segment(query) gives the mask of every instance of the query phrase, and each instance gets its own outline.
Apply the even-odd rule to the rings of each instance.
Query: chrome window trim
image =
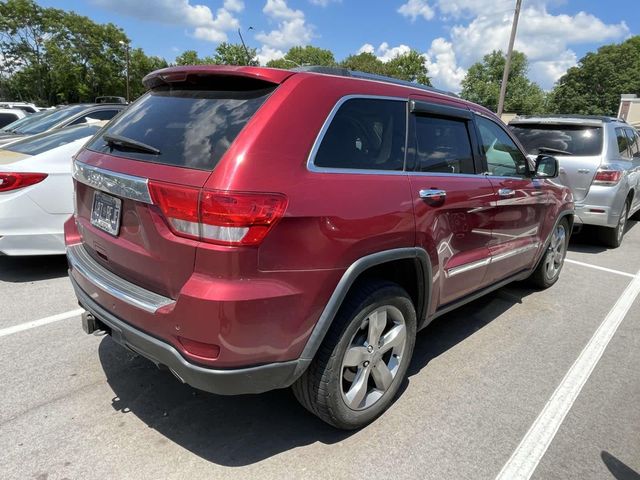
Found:
[[[483,259],[460,265],[446,270],[446,276],[447,278],[479,268],[485,266],[487,266],[496,262],[539,248],[540,244],[539,241],[531,244],[516,248],[507,252],[496,255],[491,255]]]
[[[307,159],[307,170],[311,172],[322,173],[368,174],[385,175],[404,175],[408,172],[395,170],[359,169],[345,169],[330,167],[320,167],[315,165],[315,158],[326,133],[335,116],[342,105],[348,101],[354,99],[365,99],[395,101],[407,103],[409,98],[401,97],[385,96],[358,94],[351,94],[342,97],[337,101],[325,120],[320,131],[316,137],[311,150]],[[406,146],[406,138],[405,140],[405,148]],[[406,151],[405,153],[405,161],[406,159]]]
[[[115,196],[153,205],[148,185],[149,180],[145,178],[130,175],[111,171],[97,167],[92,166],[74,159],[73,166],[73,178],[77,181],[93,188]]]
[[[82,244],[77,244],[67,247],[67,257],[71,268],[88,281],[103,290],[110,295],[130,305],[153,314],[160,308],[175,304],[175,301],[170,298],[157,294],[125,280],[106,269],[91,257]]]

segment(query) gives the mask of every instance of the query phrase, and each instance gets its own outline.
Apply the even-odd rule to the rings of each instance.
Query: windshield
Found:
[[[103,121],[98,123],[79,125],[56,130],[27,138],[12,143],[3,148],[6,150],[21,153],[28,155],[36,155],[80,139],[94,135],[104,124]]]
[[[549,124],[518,124],[509,126],[526,149],[528,154],[536,155],[540,153],[540,149],[547,148],[555,150],[554,155],[560,155],[566,154],[580,156],[593,156],[598,155],[602,152],[603,142],[602,128],[594,126]]]
[[[48,115],[39,118],[35,121],[26,125],[22,125],[17,128],[12,129],[13,133],[28,135],[36,134],[44,132],[48,130],[58,123],[74,116],[87,108],[85,105],[77,105],[76,106],[64,107],[53,111]]]
[[[108,126],[104,136],[97,137],[88,145],[89,149],[127,158],[183,167],[209,170],[213,169],[239,133],[273,90],[273,88],[243,91],[174,90],[166,88],[153,90],[138,100]]]
[[[53,113],[55,110],[49,110],[31,114],[27,116],[17,120],[7,125],[0,129],[0,133],[14,133],[14,129],[21,127],[25,127],[30,124],[34,123],[44,117]]]

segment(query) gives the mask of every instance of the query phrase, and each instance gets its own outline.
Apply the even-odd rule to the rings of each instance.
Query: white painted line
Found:
[[[621,271],[595,265],[574,260],[565,257],[565,262],[571,263],[573,264],[582,266],[606,272],[616,274],[632,278],[636,277],[633,274]]]
[[[55,315],[9,327],[0,330],[0,337],[6,336],[23,331],[71,318],[81,315],[81,313],[85,310],[81,309],[74,310]]]
[[[638,272],[619,298],[582,351],[520,443],[496,478],[498,480],[529,480],[549,446],[563,421],[601,357],[620,324],[640,293],[640,272]]]

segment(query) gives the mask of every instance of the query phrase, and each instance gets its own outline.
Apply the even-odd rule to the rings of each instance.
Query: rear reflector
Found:
[[[47,174],[39,173],[28,173],[16,172],[4,173],[0,172],[0,192],[12,191],[27,187],[38,183],[44,180],[47,176]]]
[[[178,339],[181,344],[186,351],[191,354],[195,356],[210,360],[215,360],[219,356],[220,348],[218,345],[209,344],[200,342],[182,337],[179,336]]]
[[[149,187],[153,200],[161,209],[172,231],[177,235],[216,244],[234,246],[259,244],[275,224],[284,214],[287,204],[287,198],[280,194],[265,193],[267,194],[206,190],[151,181]]]
[[[622,172],[618,170],[599,169],[595,175],[593,183],[597,185],[616,185],[620,180],[622,176]]]

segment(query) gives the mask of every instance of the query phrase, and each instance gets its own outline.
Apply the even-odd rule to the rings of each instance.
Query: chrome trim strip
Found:
[[[130,305],[150,313],[154,313],[159,309],[163,307],[175,304],[174,300],[152,292],[125,280],[106,269],[92,258],[81,243],[67,247],[67,257],[71,268],[90,282],[112,296]]]
[[[73,168],[73,178],[77,181],[91,187],[113,195],[119,197],[125,198],[144,203],[153,204],[148,186],[148,179],[111,171],[89,165],[74,159]]]
[[[516,255],[524,253],[531,250],[536,249],[540,246],[539,242],[520,247],[507,252],[492,256],[491,259],[491,263],[509,258]]]
[[[476,261],[468,263],[455,267],[446,270],[446,274],[447,278],[479,268],[526,252],[535,249],[539,248],[540,244],[541,243],[537,242],[511,250],[507,252],[492,256]]]
[[[446,277],[451,277],[463,273],[485,266],[489,265],[491,261],[491,257],[487,257],[487,258],[465,264],[455,267],[446,270]]]

